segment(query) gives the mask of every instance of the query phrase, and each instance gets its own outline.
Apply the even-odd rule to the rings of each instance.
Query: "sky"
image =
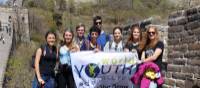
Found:
[[[3,3],[7,1],[8,0],[0,0],[0,4],[2,1]]]

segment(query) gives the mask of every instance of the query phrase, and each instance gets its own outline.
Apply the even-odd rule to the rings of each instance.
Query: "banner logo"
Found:
[[[88,76],[92,78],[96,78],[98,75],[100,71],[100,69],[97,64],[91,63],[87,65],[86,64],[85,72],[87,75]]]

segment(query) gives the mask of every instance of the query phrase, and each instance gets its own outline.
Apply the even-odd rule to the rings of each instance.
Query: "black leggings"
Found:
[[[61,71],[57,76],[57,83],[58,81],[57,86],[59,88],[66,88],[67,85],[67,88],[76,88],[75,82],[73,76],[72,70],[71,66],[65,65],[61,65],[60,67],[60,71]]]

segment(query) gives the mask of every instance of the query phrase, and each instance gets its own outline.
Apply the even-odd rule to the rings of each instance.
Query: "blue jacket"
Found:
[[[97,43],[101,46],[101,50],[103,50],[103,49],[106,44],[106,42],[110,40],[110,38],[108,34],[107,36],[105,32],[104,32],[102,33],[101,33],[97,40]]]
[[[104,48],[104,47],[106,44],[106,42],[110,40],[110,36],[108,35],[104,32],[102,33],[101,33],[97,39],[98,46],[99,45],[100,45],[102,52]],[[91,41],[90,39],[92,39],[90,37],[92,36],[88,35],[88,40]]]
[[[80,48],[80,51],[88,50],[88,47],[89,41],[85,39],[84,40]]]
[[[84,36],[83,38],[83,42],[80,46],[79,44],[80,40],[79,42],[78,39],[75,39],[75,42],[79,45],[80,49],[80,51],[88,50],[88,48],[89,44],[88,46],[89,42]]]

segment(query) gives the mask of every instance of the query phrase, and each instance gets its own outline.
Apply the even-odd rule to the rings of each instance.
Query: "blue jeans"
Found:
[[[55,81],[54,77],[50,76],[47,76],[41,75],[43,80],[45,81],[45,83],[44,88],[55,88]],[[42,88],[38,81],[36,76],[35,76],[33,81],[32,82],[32,88]]]

